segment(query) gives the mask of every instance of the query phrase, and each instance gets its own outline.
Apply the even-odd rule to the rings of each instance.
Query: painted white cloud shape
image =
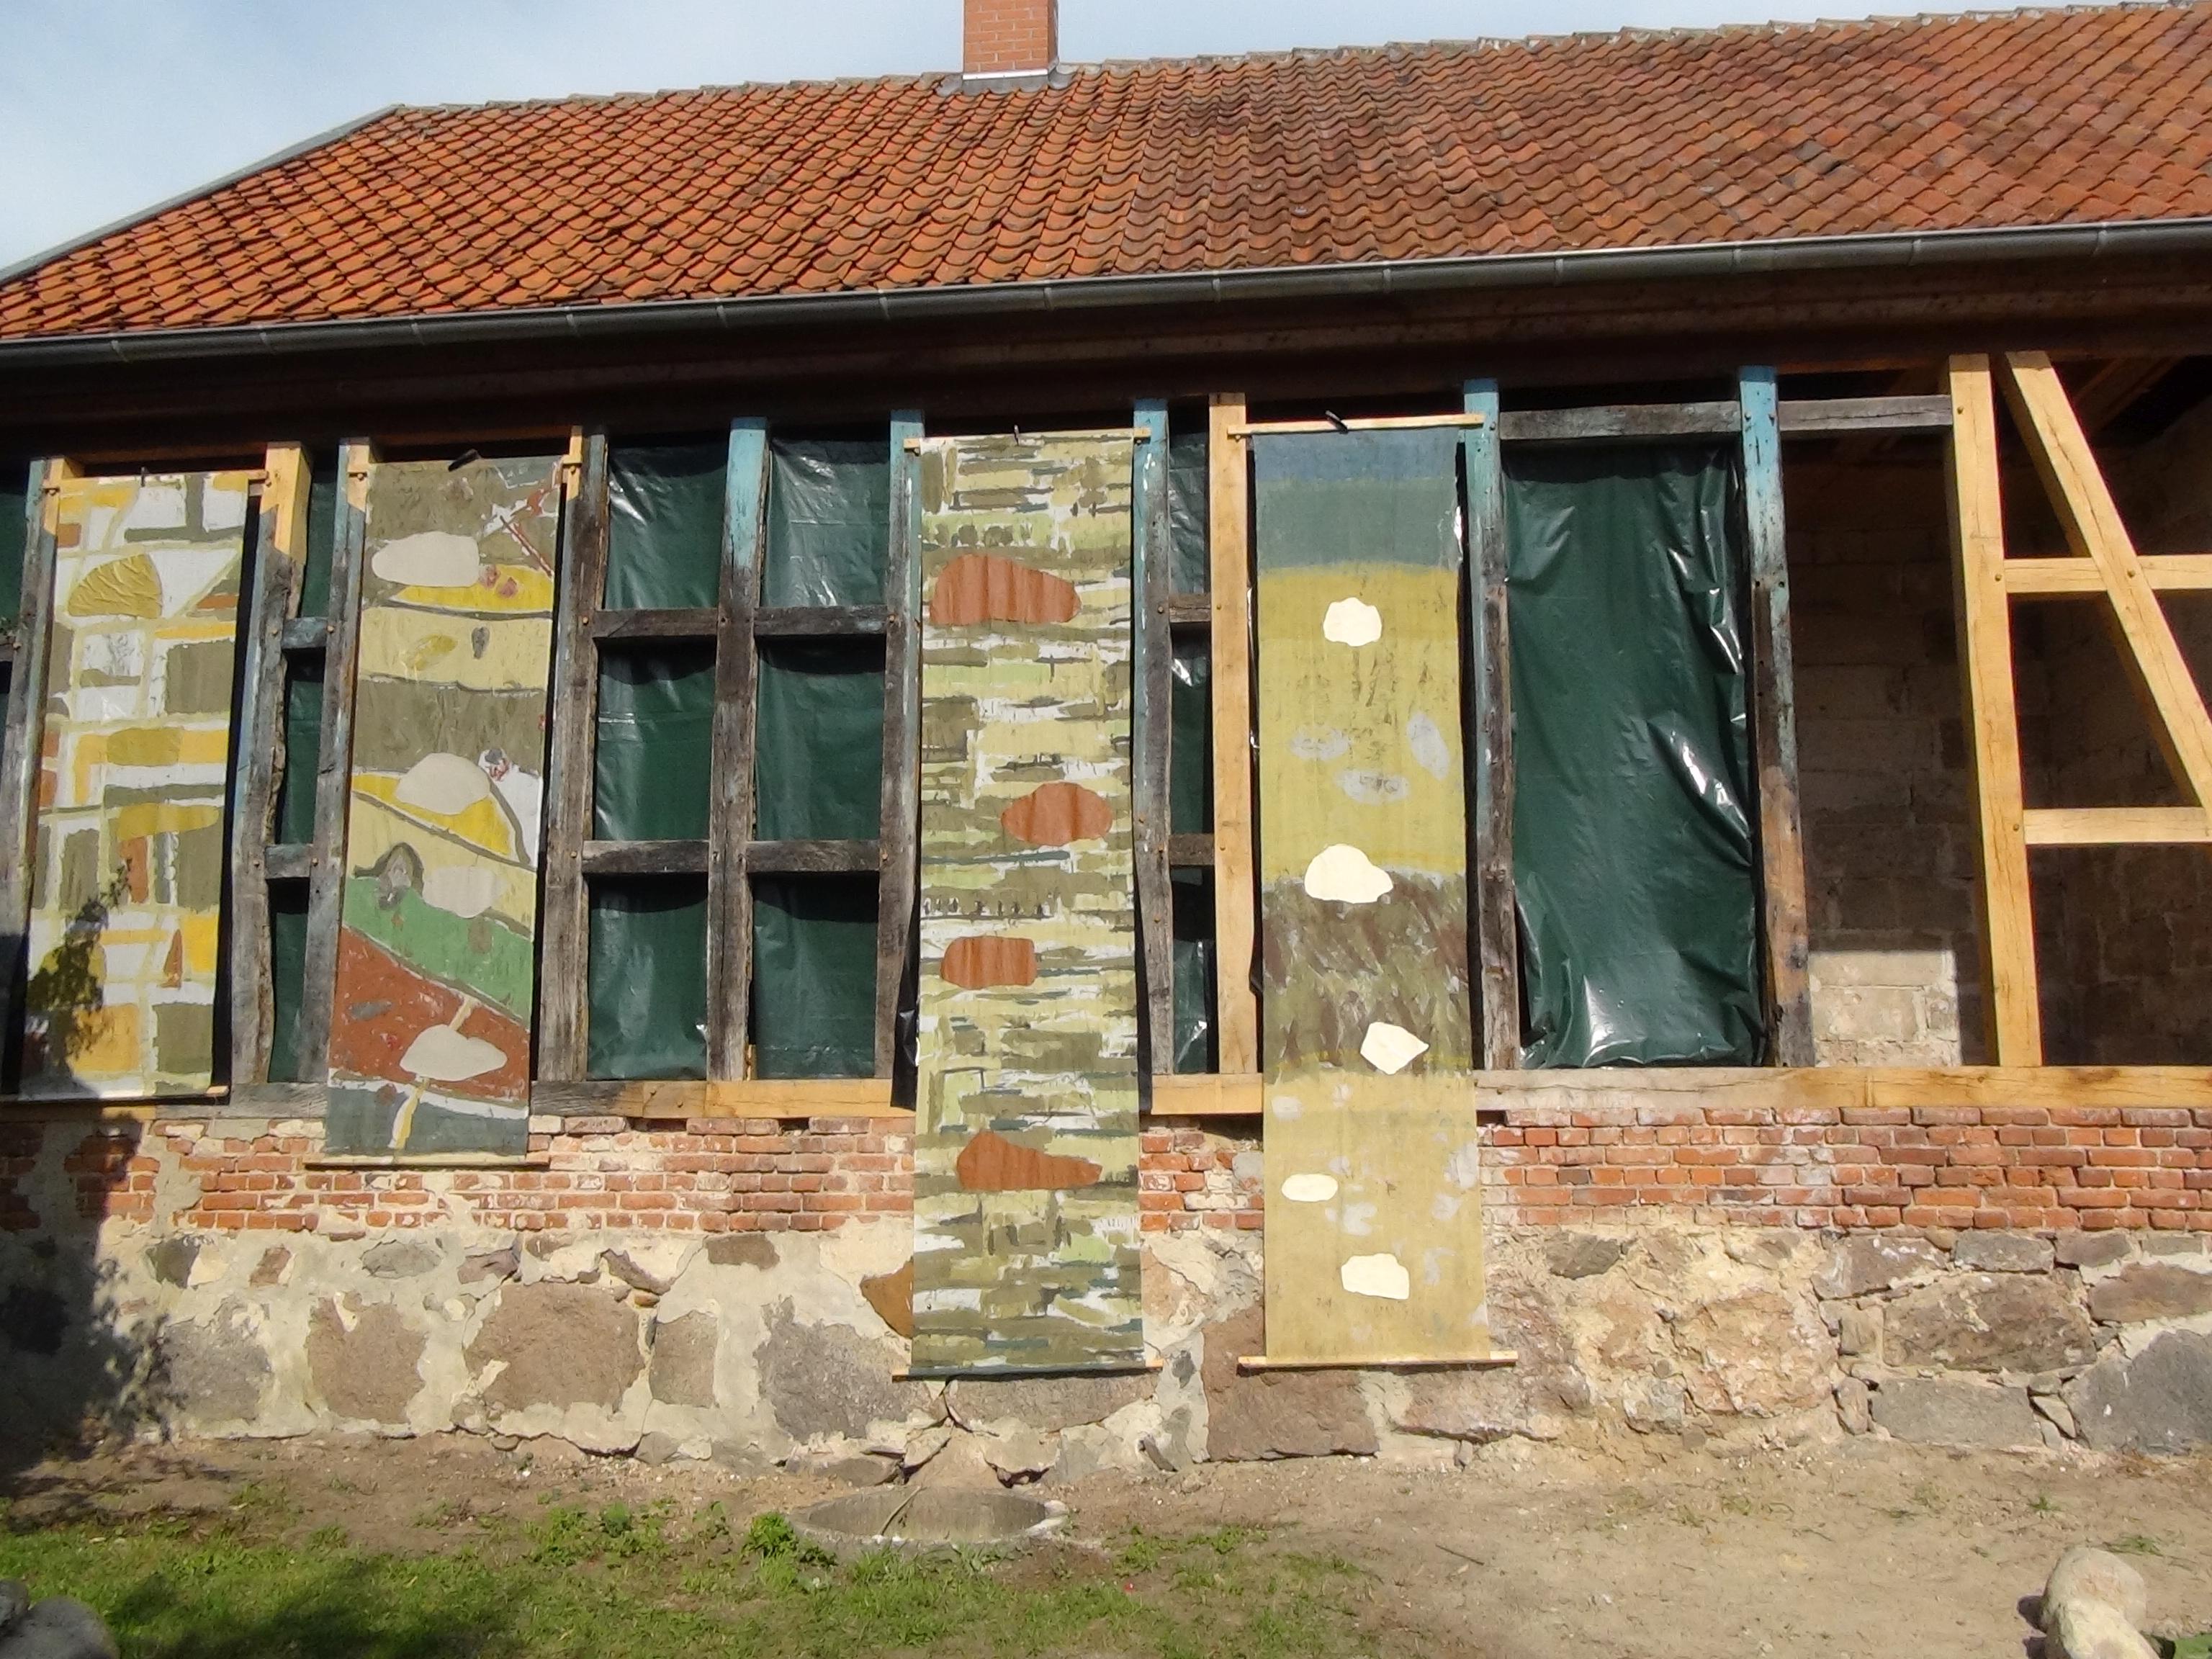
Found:
[[[1375,865],[1359,848],[1339,842],[1326,848],[1310,860],[1303,881],[1306,890],[1314,898],[1356,904],[1370,903],[1392,890],[1393,881],[1389,873]]]
[[[1410,1299],[1410,1273],[1393,1254],[1384,1253],[1349,1258],[1340,1266],[1340,1279],[1342,1288],[1352,1294],[1402,1301]]]
[[[1359,1050],[1363,1058],[1382,1073],[1395,1075],[1431,1046],[1405,1029],[1391,1023],[1379,1021],[1370,1024]]]
[[[472,538],[449,532],[428,531],[398,538],[379,548],[370,557],[371,570],[380,580],[400,585],[430,586],[459,586],[475,584],[482,574],[478,545]]]
[[[1381,637],[1382,628],[1380,611],[1353,596],[1331,603],[1325,614],[1322,629],[1325,639],[1354,647],[1370,645]]]
[[[1434,720],[1424,711],[1416,711],[1408,720],[1405,731],[1407,744],[1416,762],[1439,781],[1446,778],[1450,769],[1452,758],[1449,746],[1443,732]]]
[[[1339,1189],[1339,1182],[1329,1175],[1316,1173],[1299,1173],[1287,1177],[1279,1188],[1284,1198],[1292,1202],[1305,1203],[1326,1202],[1335,1196]]]

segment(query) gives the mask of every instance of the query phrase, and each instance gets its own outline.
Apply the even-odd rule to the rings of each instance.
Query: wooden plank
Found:
[[[1171,594],[1167,603],[1167,617],[1172,629],[1200,632],[1210,628],[1212,614],[1210,596],[1204,593]]]
[[[1354,1358],[1242,1355],[1237,1359],[1238,1371],[1248,1373],[1352,1369],[1362,1370],[1455,1370],[1508,1367],[1517,1363],[1519,1355],[1516,1350],[1498,1348],[1459,1356],[1361,1356]]]
[[[886,596],[884,711],[875,1017],[875,1075],[890,1079],[898,1063],[897,1012],[911,947],[918,889],[918,779],[920,714],[920,467],[917,453],[924,428],[919,411],[899,411],[891,416],[890,429],[889,543],[884,587]]]
[[[1949,398],[1939,394],[1792,400],[1779,400],[1778,410],[1778,434],[1783,439],[1806,438],[1873,432],[1948,432],[1953,421]]]
[[[1814,1060],[1808,967],[1808,912],[1795,716],[1794,665],[1775,372],[1771,367],[1747,367],[1740,374],[1747,532],[1751,567],[1753,744],[1758,770],[1765,978],[1771,1059],[1784,1066],[1810,1066]]]
[[[1146,1043],[1143,1069],[1154,1075],[1173,1072],[1175,1023],[1172,915],[1169,852],[1172,674],[1172,643],[1167,612],[1170,563],[1168,481],[1169,413],[1165,400],[1146,400],[1135,404],[1135,425],[1151,438],[1135,447],[1132,522],[1132,593],[1133,645],[1133,793],[1139,954],[1139,965]]]
[[[1992,1052],[2003,1065],[2031,1066],[2041,1063],[2042,1042],[2008,605],[2002,584],[2003,538],[1996,412],[1989,361],[1982,356],[1952,358],[1947,373],[1954,421],[1948,456],[1954,584],[1966,724],[1974,775],[1986,1004]]]
[[[11,1035],[0,1047],[0,1074],[14,1087],[20,1066],[20,1033],[24,988],[28,970],[26,953],[36,837],[38,780],[42,752],[59,491],[64,483],[79,476],[76,465],[64,458],[48,458],[32,464],[26,504],[26,539],[19,612],[20,654],[11,671],[4,736],[0,741],[0,953],[4,953],[4,997],[0,999],[0,1030]]]
[[[2150,585],[2082,428],[2075,417],[2056,370],[2043,353],[2024,352],[2008,356],[2007,392],[2027,444],[2075,554],[2094,561],[2102,574],[2136,672],[2153,707],[2180,777],[2199,806],[2212,806],[2212,721],[2168,620]]]
[[[778,841],[754,841],[747,845],[747,867],[750,873],[775,874],[857,873],[877,872],[881,865],[880,843],[873,839],[793,839]]]
[[[300,843],[287,845],[270,845],[263,850],[263,862],[265,878],[270,881],[311,879],[315,864],[315,849],[312,844]]]
[[[609,538],[610,445],[603,430],[574,435],[562,520],[542,852],[537,1030],[537,1073],[550,1079],[580,1079],[588,1065],[589,911],[583,845],[592,838],[593,763],[599,659],[592,628],[605,587]]]
[[[286,676],[283,635],[299,602],[300,580],[307,553],[309,466],[305,453],[298,444],[278,444],[267,450],[239,677],[231,815],[231,889],[228,898],[230,1076],[234,1085],[257,1084],[268,1077],[274,1011],[266,850],[273,824],[276,781],[287,764],[283,711]]]
[[[1631,441],[1687,436],[1733,436],[1740,431],[1741,416],[1737,404],[1732,400],[1662,404],[1639,404],[1503,412],[1497,421],[1500,437],[1505,442]]]
[[[365,556],[367,494],[375,451],[370,440],[356,438],[341,445],[330,584],[331,607],[315,802],[316,832],[305,942],[300,1038],[303,1068],[311,1076],[320,1076],[326,1066],[336,982],[349,799],[356,671],[359,644],[362,578]]]
[[[712,640],[717,637],[720,616],[717,607],[690,608],[594,610],[591,618],[589,633],[593,641],[666,640]]]
[[[1213,838],[1210,832],[1192,832],[1172,835],[1168,838],[1168,861],[1171,868],[1212,868],[1215,859]]]
[[[1472,654],[1465,752],[1472,782],[1475,970],[1479,1000],[1480,1064],[1495,1068],[1517,1065],[1522,1025],[1513,860],[1514,784],[1508,581],[1501,453],[1495,420],[1463,438],[1468,566],[1466,584],[1466,632]],[[1462,394],[1470,406],[1495,417],[1499,397],[1494,380],[1469,381]]]
[[[890,608],[878,606],[821,607],[798,606],[760,608],[756,613],[755,637],[828,638],[880,635],[885,632]]]
[[[586,841],[578,850],[582,876],[647,876],[705,873],[709,868],[708,842],[702,840],[619,841]]]
[[[532,1084],[531,1103],[532,1115],[569,1116],[616,1115],[649,1120],[703,1118],[875,1118],[912,1121],[912,1111],[892,1104],[890,1080],[887,1078],[782,1079],[671,1080]]]
[[[1251,981],[1255,939],[1251,750],[1249,447],[1230,441],[1227,433],[1245,423],[1243,394],[1215,394],[1209,406],[1209,552],[1212,649],[1210,678],[1212,720],[1217,1065],[1224,1072],[1256,1072],[1260,1062],[1258,1003]]]
[[[1512,1122],[1517,1115],[1582,1110],[1633,1117],[1643,1112],[1671,1115],[1683,1109],[1771,1112],[1953,1105],[2212,1109],[2212,1066],[2055,1066],[1893,1068],[1832,1066],[1801,1069],[1705,1068],[1480,1073],[1474,1079],[1479,1106]],[[1154,1079],[1151,1114],[1154,1117],[1261,1116],[1263,1111],[1263,1079],[1256,1075],[1208,1075]]]
[[[230,1089],[224,1116],[265,1115],[272,1118],[316,1119],[326,1115],[329,1091],[325,1082],[260,1082],[234,1083]]]
[[[2027,810],[2024,814],[2025,836],[2029,846],[2094,846],[2132,844],[2193,844],[2212,842],[2212,815],[2201,807],[2118,807]]]
[[[329,618],[319,617],[301,617],[295,615],[283,619],[281,630],[280,649],[286,653],[321,652],[326,648],[330,632]]]
[[[1441,427],[1472,428],[1482,424],[1486,417],[1474,410],[1402,416],[1334,418],[1241,423],[1231,426],[1224,434],[1232,439],[1243,439],[1253,435],[1273,434],[1316,434],[1358,431],[1429,428]]]
[[[2000,570],[2002,584],[2008,595],[2058,598],[2103,598],[2106,592],[2103,572],[2094,560],[2073,557],[2009,557]],[[2212,554],[2138,556],[2138,562],[2149,586],[2157,592],[2212,589]]]
[[[752,910],[747,855],[754,816],[754,726],[757,672],[753,626],[757,603],[767,495],[768,428],[762,417],[739,417],[730,423],[726,480],[715,698],[711,740],[713,788],[709,823],[708,977],[708,1072],[716,1081],[740,1078],[745,1070],[752,951]]]

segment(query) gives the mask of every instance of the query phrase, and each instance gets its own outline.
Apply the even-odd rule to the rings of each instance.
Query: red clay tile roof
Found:
[[[2212,216],[2212,0],[2197,3],[2056,9],[1958,17],[1437,45],[1078,68],[1060,87],[963,94],[940,76],[392,112],[349,134],[64,255],[0,288],[0,337],[1044,280],[1052,278]]]

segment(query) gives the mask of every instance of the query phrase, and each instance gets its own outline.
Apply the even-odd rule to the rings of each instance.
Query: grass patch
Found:
[[[852,1659],[873,1653],[1012,1656],[1109,1651],[1164,1659],[1328,1659],[1409,1650],[1358,1621],[1364,1573],[1342,1559],[1303,1556],[1252,1528],[1174,1536],[1131,1531],[1103,1551],[1064,1548],[1022,1553],[878,1553],[842,1565],[772,1513],[736,1528],[719,1503],[684,1512],[665,1500],[643,1509],[551,1503],[525,1523],[482,1516],[472,1528],[425,1529],[421,1553],[360,1551],[339,1526],[306,1531],[295,1511],[267,1501],[240,1504],[219,1515],[0,1528],[0,1577],[26,1579],[35,1595],[73,1594],[100,1611],[131,1659],[432,1659],[443,1656],[632,1659],[681,1652],[688,1659]]]

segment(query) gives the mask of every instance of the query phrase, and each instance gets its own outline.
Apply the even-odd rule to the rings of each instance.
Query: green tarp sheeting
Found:
[[[706,1073],[706,969],[707,902],[704,880],[697,878],[643,878],[617,880],[598,879],[590,884],[588,1076],[605,1079],[702,1078]]]
[[[340,491],[338,453],[335,450],[311,456],[307,546],[301,571],[299,615],[304,617],[327,617],[330,611],[330,583],[337,529],[337,507]]]
[[[648,647],[603,648],[600,657],[594,775],[594,837],[604,840],[697,840],[708,835],[711,736],[715,677],[714,647],[708,643],[672,643]]]
[[[882,605],[889,533],[890,455],[887,436],[865,440],[777,437],[771,441],[766,554],[760,603],[766,606],[852,606]]]
[[[765,840],[819,838],[873,840],[879,835],[884,704],[884,657],[879,640],[782,641],[760,643],[757,690],[756,838]]]
[[[612,446],[609,458],[610,481],[608,565],[603,607],[610,609],[708,608],[719,603],[727,441],[720,438],[679,443]]]
[[[1736,459],[1726,448],[1587,447],[1510,448],[1505,468],[1515,769],[1515,868],[1521,939],[1526,1066],[1758,1063],[1763,1049],[1753,797],[1747,708],[1746,578]]]
[[[305,881],[272,882],[269,890],[271,960],[271,1035],[269,1076],[271,1081],[301,1081],[308,1079],[307,1057],[301,1052],[301,1024],[309,890]]]
[[[319,655],[303,655],[288,659],[283,708],[285,755],[283,773],[279,783],[274,834],[277,844],[304,845],[315,842],[316,797],[320,735],[325,699],[324,660]]]
[[[1173,995],[1175,1017],[1173,1071],[1181,1074],[1213,1071],[1216,1063],[1212,1012],[1215,1002],[1213,898],[1211,872],[1188,867],[1171,873]]]
[[[28,468],[25,463],[0,460],[0,629],[14,629],[20,617],[22,569],[27,538]]]
[[[1202,637],[1177,637],[1173,644],[1170,696],[1171,732],[1170,735],[1170,822],[1171,834],[1207,833],[1212,828],[1212,788],[1210,644]]]
[[[1208,434],[1205,429],[1175,433],[1170,438],[1168,469],[1172,589],[1178,593],[1209,592]]]
[[[755,878],[753,1022],[756,1074],[763,1078],[864,1077],[873,1073],[874,981],[877,941],[877,886],[870,876],[763,877]]]

